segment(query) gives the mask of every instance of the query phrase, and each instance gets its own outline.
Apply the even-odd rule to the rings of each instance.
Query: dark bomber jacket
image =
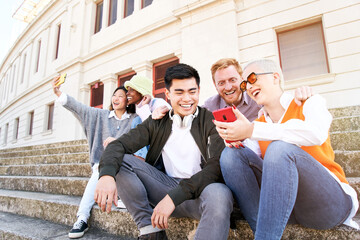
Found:
[[[195,174],[190,178],[181,180],[179,185],[168,193],[176,206],[186,200],[198,198],[205,187],[209,184],[216,182],[220,182],[222,179],[219,161],[221,153],[225,146],[223,140],[218,134],[212,121],[213,117],[212,113],[203,108],[199,107],[198,116],[193,121],[190,131],[202,154],[201,165],[202,170]],[[100,176],[109,175],[115,177],[119,170],[124,156],[124,154],[131,154],[145,146],[150,145],[146,159],[147,163],[156,167],[163,165],[162,160],[161,152],[171,133],[172,129],[172,121],[167,113],[162,119],[154,120],[150,117],[135,128],[109,144],[102,155],[99,167]],[[186,149],[181,149],[181,151],[186,151]]]

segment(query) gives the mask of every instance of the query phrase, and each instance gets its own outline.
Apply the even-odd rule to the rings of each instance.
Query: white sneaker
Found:
[[[117,204],[117,208],[124,209],[126,209],[126,207],[124,203],[123,203],[121,199],[119,199]]]

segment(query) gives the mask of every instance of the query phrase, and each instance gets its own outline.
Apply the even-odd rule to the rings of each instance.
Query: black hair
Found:
[[[175,79],[188,79],[194,77],[196,81],[197,86],[199,87],[200,83],[200,78],[198,73],[196,69],[191,66],[186,64],[181,63],[174,66],[168,68],[166,71],[164,78],[165,83],[165,87],[169,90],[172,84],[172,80]]]
[[[135,113],[136,111],[136,109],[135,104],[131,104],[126,107],[126,112],[129,113]],[[125,93],[125,94],[127,93],[127,89],[123,86],[120,86],[118,87],[114,90],[113,95],[119,90],[123,90]],[[112,106],[112,102],[109,107],[109,110],[112,110],[110,111],[114,110]]]

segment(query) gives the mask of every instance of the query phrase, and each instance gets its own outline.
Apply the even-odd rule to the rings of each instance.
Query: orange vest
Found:
[[[345,177],[344,172],[340,165],[335,162],[334,159],[335,158],[333,149],[331,148],[330,138],[329,134],[327,139],[322,145],[308,146],[301,146],[301,148],[308,153],[313,157],[325,167],[337,176],[341,182],[348,183]],[[303,106],[298,106],[293,100],[286,111],[281,123],[285,123],[287,121],[291,119],[297,119],[304,120],[305,118],[303,114]],[[259,141],[262,157],[264,158],[265,153],[268,146],[272,141]],[[266,122],[263,114],[260,118],[255,120],[261,122]]]

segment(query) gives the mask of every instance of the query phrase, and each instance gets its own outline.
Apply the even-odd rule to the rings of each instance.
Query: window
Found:
[[[133,13],[134,9],[134,0],[124,0],[124,18],[128,17],[129,16]]]
[[[93,107],[98,108],[102,108],[103,106],[103,93],[104,89],[103,84],[104,83],[98,82],[91,86],[91,99],[90,106]]]
[[[13,92],[16,79],[15,77],[16,71],[16,67],[14,64],[13,68],[12,79],[11,88],[11,92]]]
[[[30,137],[33,133],[33,129],[34,117],[34,111],[30,112],[29,111],[28,120],[28,129],[27,133]]]
[[[131,78],[137,73],[133,71],[122,75],[120,75],[118,77],[118,86],[123,86],[125,82],[131,79]]]
[[[40,57],[41,47],[41,40],[39,40],[38,43],[38,49],[37,56],[36,65],[35,72],[38,72],[39,68]]]
[[[13,139],[16,140],[18,139],[19,125],[19,118],[16,118],[14,122],[14,132]]]
[[[7,73],[6,76],[6,82],[5,80],[6,85],[4,93],[4,99],[5,101],[8,97],[10,90],[10,84],[9,73]]]
[[[153,0],[142,0],[142,3],[141,8],[144,8],[152,4]]]
[[[4,135],[4,142],[3,140],[4,144],[7,144],[7,140],[8,134],[9,123],[8,122],[5,126]]]
[[[117,8],[118,0],[110,0],[109,5],[109,20],[108,24],[109,26],[115,23],[117,19]]]
[[[97,2],[96,11],[95,28],[95,32],[93,33],[96,33],[100,31],[102,27],[102,23],[103,7],[103,3],[102,1],[98,3]]]
[[[52,103],[48,105],[47,114],[47,130],[52,130],[53,128],[53,123],[54,107],[54,103]]]
[[[163,99],[167,100],[165,94],[165,85],[164,78],[166,70],[166,69],[179,63],[179,59],[175,57],[170,59],[154,64],[153,69],[153,78],[154,80],[153,93],[155,97],[163,98]]]
[[[22,66],[21,80],[20,78],[21,84],[25,81],[24,80],[25,73],[26,61],[27,55],[25,54],[24,53],[23,60],[23,68]]]
[[[281,65],[284,74],[284,78],[288,80],[293,79],[300,78],[322,74],[329,73],[326,50],[324,42],[322,23],[318,21],[318,23],[313,24],[282,32],[277,33]]]
[[[61,25],[60,23],[57,27],[57,35],[56,44],[55,55],[55,59],[59,58],[58,57],[59,50],[60,38],[61,29]]]

